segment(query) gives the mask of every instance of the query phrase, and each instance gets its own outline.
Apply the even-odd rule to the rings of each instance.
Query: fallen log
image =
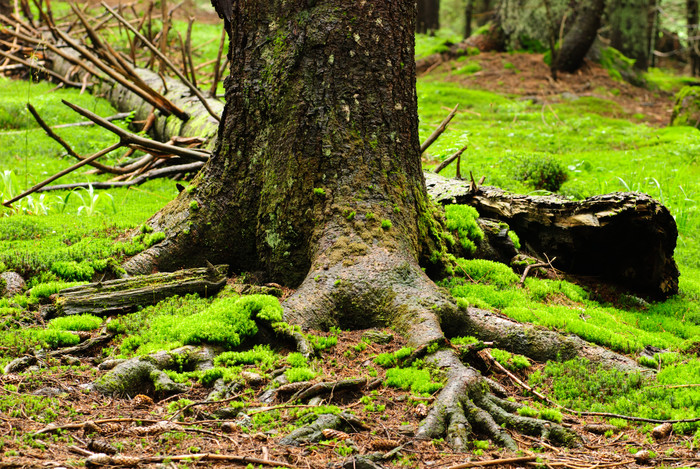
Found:
[[[194,268],[168,273],[159,273],[136,277],[131,277],[82,285],[61,290],[57,295],[52,306],[45,311],[46,318],[87,313],[99,316],[130,313],[141,307],[154,304],[168,297],[196,293],[202,296],[210,296],[219,291],[226,284],[227,265],[220,265],[201,268]]]
[[[553,267],[571,274],[597,277],[606,282],[616,284],[646,296],[657,299],[666,298],[677,293],[679,272],[673,257],[678,234],[675,221],[667,208],[646,194],[632,192],[605,194],[575,202],[559,196],[528,196],[509,193],[495,187],[481,186],[475,190],[467,183],[425,173],[428,192],[434,200],[444,205],[455,203],[474,206],[482,217],[493,218],[506,223],[516,232],[525,250],[542,259],[556,257]]]

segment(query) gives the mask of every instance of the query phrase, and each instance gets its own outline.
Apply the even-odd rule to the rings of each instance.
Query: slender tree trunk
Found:
[[[654,52],[658,35],[658,6],[659,0],[650,0],[647,13],[647,48],[649,60],[649,64],[651,67],[655,66],[655,57]]]
[[[605,8],[605,0],[584,0],[579,3],[576,14],[576,17],[572,27],[565,35],[552,67],[555,70],[571,73],[579,69],[583,63],[584,59],[595,39],[601,22],[601,18]]]
[[[649,0],[612,0],[609,6],[609,19],[611,31],[611,46],[618,50],[628,57],[635,60],[634,68],[645,71],[648,67],[647,32],[647,16]]]
[[[698,20],[698,0],[686,0],[687,25],[688,39],[688,53],[692,77],[700,75],[700,48],[698,38]]]
[[[464,37],[465,39],[470,37],[472,33],[472,24],[474,5],[474,0],[466,0],[465,11],[465,20]]]
[[[440,4],[439,0],[417,0],[417,9],[416,32],[419,33],[430,33],[438,30],[440,26],[439,21],[439,14]]]

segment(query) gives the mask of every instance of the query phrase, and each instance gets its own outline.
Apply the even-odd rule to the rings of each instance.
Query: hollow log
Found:
[[[57,295],[52,306],[46,312],[47,317],[88,313],[99,316],[130,313],[141,307],[154,304],[168,297],[196,293],[202,296],[210,296],[219,291],[226,283],[227,264],[214,267],[194,268],[168,273],[159,273],[136,277],[131,277],[82,285],[61,290]]]
[[[516,232],[525,250],[542,259],[557,257],[553,266],[570,274],[598,277],[607,283],[613,283],[648,297],[662,299],[677,293],[679,272],[673,257],[678,234],[675,221],[667,208],[646,194],[631,192],[605,194],[575,202],[559,196],[528,196],[509,193],[498,188],[481,186],[474,192],[467,183],[426,173],[428,192],[434,200],[442,204],[458,203],[474,206],[482,217],[494,218],[506,223]]]

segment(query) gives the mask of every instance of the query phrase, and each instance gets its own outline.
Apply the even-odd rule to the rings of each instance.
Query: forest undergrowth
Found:
[[[413,442],[410,436],[445,379],[440,372],[412,356],[401,337],[391,331],[315,331],[308,335],[315,352],[309,359],[285,346],[254,344],[260,314],[272,322],[282,319],[278,299],[290,293],[272,286],[261,291],[277,295],[245,295],[252,278],[244,275],[230,279],[223,292],[213,298],[175,297],[122,317],[102,318],[89,315],[43,321],[40,311],[61,288],[119,275],[122,260],[162,240],[162,234],[149,232],[143,222],[177,194],[174,180],[155,180],[136,187],[103,191],[81,190],[36,194],[2,211],[0,219],[0,271],[16,271],[28,282],[22,293],[0,300],[0,364],[4,368],[18,358],[42,350],[30,367],[0,375],[0,456],[30,463],[52,458],[77,467],[83,458],[65,448],[99,435],[117,450],[133,455],[188,455],[217,452],[318,466],[356,454],[378,453],[391,467],[427,467],[464,462],[464,456],[451,453],[444,441]],[[455,104],[461,104],[458,116],[424,158],[426,171],[467,144],[461,171],[512,191],[531,194],[557,193],[575,199],[608,192],[633,190],[648,193],[668,206],[680,229],[676,257],[681,273],[679,294],[661,303],[617,292],[593,291],[564,277],[520,279],[508,266],[487,261],[460,259],[456,276],[440,282],[460,303],[497,312],[516,320],[572,334],[635,358],[648,372],[628,374],[597,367],[584,361],[533,363],[524,357],[478,345],[506,369],[561,406],[579,412],[605,412],[659,420],[700,418],[700,209],[700,134],[696,128],[661,126],[661,117],[673,106],[668,87],[678,82],[667,72],[656,70],[649,75],[650,90],[637,90],[608,76],[606,71],[593,64],[579,76],[555,86],[527,65],[541,60],[531,54],[480,54],[445,64],[417,81],[421,138],[428,136]],[[675,423],[672,435],[660,441],[651,437],[652,424],[578,415],[541,401],[484,358],[483,372],[503,383],[514,400],[527,404],[521,413],[567,424],[584,436],[580,449],[556,450],[538,439],[518,439],[522,454],[553,463],[562,458],[580,461],[633,462],[632,454],[642,449],[653,450],[656,465],[694,463],[700,439],[699,423]],[[0,198],[7,199],[71,164],[69,157],[30,118],[24,103],[31,102],[51,126],[77,120],[59,101],[65,98],[104,116],[117,114],[105,101],[45,84],[0,79]],[[170,380],[183,386],[182,393],[142,403],[132,395],[101,396],[80,387],[104,376],[107,364],[160,351],[213,345],[218,354],[209,370],[190,369],[184,362],[165,371]],[[279,446],[276,442],[320,413],[339,414],[346,412],[357,416],[369,428],[328,435],[315,444],[298,447]],[[336,382],[358,379],[365,386],[299,404],[291,393],[273,405],[260,402],[260,391],[271,383]],[[114,136],[89,126],[59,130],[81,155],[92,153],[113,143]],[[76,357],[51,353],[106,333],[112,335],[106,344]],[[498,458],[505,454],[488,441],[474,439],[470,459]],[[80,434],[68,429],[37,433],[48,424],[61,425],[112,419]],[[62,182],[99,181],[105,177],[80,170],[63,178]],[[165,419],[176,425],[156,434],[139,433],[137,429]],[[452,337],[453,346],[468,351],[478,340]],[[609,423],[600,435],[586,431],[589,423]],[[429,38],[420,38],[419,50],[430,51]],[[463,222],[452,221],[456,238]],[[454,163],[441,174],[454,177]],[[201,404],[201,400],[225,399],[219,403]]]

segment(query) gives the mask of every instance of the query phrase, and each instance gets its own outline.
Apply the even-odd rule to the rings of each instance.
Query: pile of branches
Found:
[[[33,192],[87,187],[88,183],[49,185],[53,181],[85,165],[93,166],[92,172],[114,175],[110,181],[89,184],[96,189],[140,184],[150,179],[161,177],[181,178],[195,173],[210,158],[214,132],[208,136],[166,135],[165,126],[182,128],[201,111],[215,126],[219,123],[222,105],[216,98],[216,90],[228,65],[223,59],[226,34],[222,31],[217,58],[194,67],[191,39],[194,18],[190,18],[186,38],[177,33],[178,44],[169,44],[174,35],[170,33],[173,14],[183,3],[168,8],[166,0],[160,2],[160,14],[154,14],[154,2],[150,3],[145,12],[138,13],[131,4],[114,9],[104,3],[102,13],[92,17],[85,7],[70,3],[71,13],[61,18],[54,18],[49,0],[34,0],[40,13],[38,19],[33,16],[27,0],[15,1],[14,12],[8,15],[0,14],[0,73],[29,79],[41,77],[56,83],[58,87],[71,87],[97,94],[117,93],[134,97],[147,109],[139,113],[128,99],[119,100],[124,112],[108,118],[102,118],[74,104],[63,102],[88,121],[53,127],[46,124],[36,110],[28,104],[29,111],[49,137],[58,142],[77,163],[31,188],[13,199],[3,203],[7,206]],[[119,136],[119,142],[90,156],[79,155],[53,130],[57,127],[96,124]],[[111,123],[130,116],[141,134],[151,133],[166,143],[137,135]],[[128,148],[120,165],[111,166],[99,163],[97,159],[120,148]],[[212,67],[208,98],[198,87],[197,74],[208,65]],[[115,28],[128,45],[128,50],[117,51],[104,36],[115,34]],[[182,52],[178,58],[167,57],[166,52],[175,50]],[[173,126],[171,119],[177,119],[182,124]],[[177,80],[166,77],[165,73],[176,76]],[[137,157],[137,150],[146,153]]]

